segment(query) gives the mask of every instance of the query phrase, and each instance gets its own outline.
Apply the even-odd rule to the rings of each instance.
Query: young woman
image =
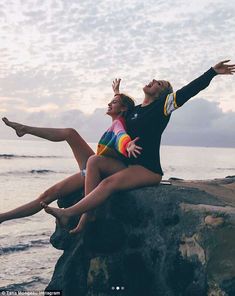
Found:
[[[86,187],[88,193],[83,199],[73,206],[65,209],[61,209],[50,207],[45,203],[41,203],[46,212],[56,217],[62,225],[66,225],[70,217],[76,215],[80,215],[95,208],[105,201],[110,195],[117,191],[133,189],[138,187],[156,185],[161,181],[163,173],[160,163],[159,151],[161,136],[169,121],[172,112],[209,85],[210,81],[218,74],[233,74],[235,71],[235,65],[226,64],[230,61],[228,59],[217,64],[202,75],[190,83],[174,93],[169,82],[161,80],[153,80],[147,85],[143,89],[145,95],[143,103],[135,107],[132,112],[128,115],[126,121],[127,127],[127,131],[131,138],[139,137],[138,143],[143,149],[140,155],[136,158],[131,157],[128,161],[128,167],[125,166],[122,161],[110,158],[106,158],[104,162],[99,156],[93,156],[89,158],[87,165],[87,170]],[[119,88],[120,80],[115,80],[113,86],[114,92],[119,94]],[[82,222],[83,215],[77,227],[70,232],[74,233],[80,231]],[[100,179],[103,172],[107,176],[104,180]]]
[[[86,173],[86,165],[89,158],[95,154],[93,151],[76,130],[69,128],[56,129],[52,128],[48,128],[32,127],[9,121],[7,118],[3,118],[4,123],[14,129],[19,137],[29,134],[55,142],[62,141],[67,141],[72,150],[80,169],[80,172],[58,183],[47,190],[36,199],[28,203],[10,211],[0,214],[0,223],[9,220],[24,217],[35,214],[42,209],[41,202],[50,203],[58,198],[65,196],[83,187]],[[126,168],[125,161],[127,157],[132,155],[135,157],[140,154],[141,148],[134,144],[138,138],[137,138],[132,141],[125,131],[125,117],[134,109],[134,101],[129,97],[123,94],[116,94],[108,106],[107,114],[112,117],[112,125],[104,134],[101,138],[98,145],[97,154],[102,159],[109,158],[113,158],[113,169]],[[85,188],[85,194],[89,194],[90,183],[88,182]],[[98,182],[94,180],[93,182]]]

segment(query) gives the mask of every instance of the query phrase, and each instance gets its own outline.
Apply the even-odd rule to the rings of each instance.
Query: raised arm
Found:
[[[217,75],[232,75],[235,71],[235,64],[230,64],[232,65],[226,64],[231,60],[224,60],[212,67],[206,72],[199,77],[188,84],[174,93],[168,95],[165,103],[164,110],[165,115],[169,115],[170,113],[176,109],[181,106],[191,98],[207,87],[208,87],[212,79]]]
[[[115,95],[118,94],[120,94],[120,85],[121,79],[119,78],[117,79],[116,77],[112,84],[112,87]]]
[[[213,78],[214,77],[219,74],[224,75],[231,75],[234,73],[235,69],[235,65],[230,65],[226,64],[231,60],[225,60],[220,62],[213,67],[212,67],[206,72],[202,75],[193,81],[176,92],[176,102],[177,106],[181,106],[182,105],[192,97],[196,95],[202,90],[206,88],[210,83]]]

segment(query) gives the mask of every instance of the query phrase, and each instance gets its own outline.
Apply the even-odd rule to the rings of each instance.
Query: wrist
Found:
[[[211,75],[215,75],[214,76],[219,74],[217,71],[215,66],[213,67],[211,67],[208,72],[212,73],[211,74]]]
[[[211,67],[212,70],[217,73],[216,67]]]

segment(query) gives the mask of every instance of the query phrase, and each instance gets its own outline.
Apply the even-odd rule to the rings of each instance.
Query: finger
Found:
[[[137,153],[139,155],[143,152],[136,150],[135,149],[135,153]]]
[[[230,59],[228,60],[224,60],[219,63],[223,63],[222,64],[226,63],[230,61]]]
[[[139,154],[140,156],[141,152],[137,150],[136,150],[135,149],[135,153]]]
[[[133,140],[133,144],[134,143],[139,140],[139,137],[137,137]]]
[[[139,146],[136,145],[135,147],[140,150],[144,149],[143,148]]]
[[[132,151],[132,154],[136,159],[137,157],[134,151]]]

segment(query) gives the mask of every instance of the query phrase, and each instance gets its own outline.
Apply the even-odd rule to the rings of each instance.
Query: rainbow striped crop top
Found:
[[[123,156],[128,158],[128,155],[126,149],[127,144],[131,141],[131,140],[130,136],[126,133],[126,128],[125,121],[123,117],[114,120],[110,128],[105,132],[101,138],[98,143],[97,151],[97,155],[109,156],[110,157],[119,158]]]

